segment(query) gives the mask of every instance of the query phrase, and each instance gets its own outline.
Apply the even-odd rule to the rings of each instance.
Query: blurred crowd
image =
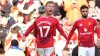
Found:
[[[47,1],[54,1],[55,3],[55,8],[53,13],[54,17],[56,17],[59,21],[61,25],[66,33],[66,35],[68,35],[72,27],[74,22],[79,19],[81,18],[80,7],[83,5],[87,5],[89,8],[89,12],[88,16],[93,18],[99,21],[100,19],[100,9],[99,9],[100,7],[99,0],[0,0],[0,55],[4,55],[5,52],[7,54],[4,56],[10,56],[8,52],[11,52],[13,56],[15,56],[13,52],[15,51],[16,52],[16,56],[18,55],[21,56],[36,56],[36,46],[35,37],[33,36],[33,32],[30,33],[27,37],[25,42],[22,41],[22,37],[25,32],[27,29],[34,21],[39,15],[42,15],[40,14],[42,13],[38,12],[42,10],[43,12],[43,7],[42,8],[42,9],[39,7],[43,6],[45,6]],[[72,51],[74,47],[76,47],[78,43],[77,38],[77,31],[75,31],[71,39],[70,43],[67,48],[64,48],[63,44],[64,46],[66,44],[66,40],[57,32],[57,34],[54,38],[55,42],[54,40],[55,54],[59,54],[60,51],[58,50],[61,46],[63,48],[60,50],[64,49],[63,51],[63,55],[66,56],[71,56]],[[11,48],[20,49],[19,51],[14,50],[10,50]],[[96,42],[96,37],[97,37],[95,34],[95,44]],[[60,45],[58,44],[62,44],[63,45]],[[10,46],[15,46],[13,47]],[[62,41],[63,40],[65,41]],[[15,47],[16,46],[18,47]]]

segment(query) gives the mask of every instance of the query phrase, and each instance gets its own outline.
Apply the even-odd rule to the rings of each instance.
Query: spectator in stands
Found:
[[[64,3],[64,9],[67,13],[66,14],[67,19],[68,18],[71,23],[73,23],[78,19],[81,17],[80,8],[82,5],[88,5],[86,0],[66,0]]]
[[[5,51],[9,50],[11,47],[11,42],[14,38],[15,39],[19,42],[19,47],[24,51],[25,51],[25,47],[26,47],[25,43],[22,42],[22,37],[20,32],[19,32],[21,28],[18,26],[14,26],[16,27],[11,28],[11,32],[10,30],[5,40],[5,46],[4,47]]]
[[[25,56],[24,52],[18,47],[19,45],[18,41],[14,39],[11,41],[12,48],[11,46],[11,50],[10,48],[9,50],[5,52],[5,56]]]
[[[59,11],[55,13],[58,13],[58,16],[60,14],[61,15],[61,19],[65,17],[66,17],[66,11],[64,11],[64,0],[54,0],[55,3],[57,3],[59,9],[56,9]],[[57,7],[56,6],[56,8],[57,8]]]
[[[63,51],[63,56],[70,56],[69,51],[69,50],[66,46]]]
[[[99,15],[99,8],[95,5],[95,1],[93,0],[88,0],[89,10],[89,12],[88,16],[94,18],[95,19],[99,19],[100,18]]]
[[[23,4],[18,4],[18,7],[21,12],[25,14],[25,25],[29,20],[29,16],[32,11],[36,12],[37,13],[38,12],[38,8],[41,4],[39,0],[25,0],[21,3]],[[22,8],[20,8],[21,5]],[[29,14],[29,15],[28,16],[28,14]]]
[[[0,31],[0,39],[2,42],[4,47],[5,39],[9,31],[10,27],[8,23],[8,18],[7,18],[3,16],[1,20]]]
[[[8,22],[10,26],[11,26],[17,22],[18,9],[17,7],[13,7],[11,10],[9,18],[9,22]]]

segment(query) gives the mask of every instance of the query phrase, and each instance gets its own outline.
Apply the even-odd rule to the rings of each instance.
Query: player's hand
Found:
[[[22,38],[23,43],[24,42],[26,41],[26,37],[24,35]]]
[[[68,44],[67,46],[66,44],[64,48],[68,48]]]
[[[100,38],[99,40],[98,38],[97,43],[98,48],[100,48]]]

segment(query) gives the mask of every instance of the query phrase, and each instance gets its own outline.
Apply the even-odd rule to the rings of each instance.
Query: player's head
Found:
[[[39,13],[42,14],[45,12],[45,6],[40,6],[38,9]]]
[[[82,5],[80,9],[81,13],[83,18],[87,18],[88,14],[88,7],[86,5]]]
[[[52,15],[53,13],[54,8],[55,4],[53,1],[48,1],[46,4],[46,12],[48,15]]]

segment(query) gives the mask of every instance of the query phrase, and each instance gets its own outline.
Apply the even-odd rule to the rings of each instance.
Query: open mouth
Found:
[[[49,12],[52,12],[52,10],[49,10]]]

